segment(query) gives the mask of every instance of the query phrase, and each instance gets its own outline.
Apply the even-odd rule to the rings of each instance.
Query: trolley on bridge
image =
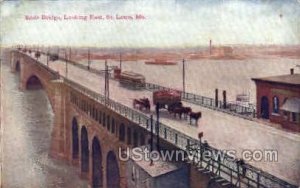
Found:
[[[59,58],[58,54],[52,54],[50,53],[48,54],[49,56],[50,61],[55,61],[59,59]]]
[[[126,87],[137,89],[141,89],[145,88],[145,77],[143,75],[129,71],[122,71],[119,76],[119,80],[120,84]]]

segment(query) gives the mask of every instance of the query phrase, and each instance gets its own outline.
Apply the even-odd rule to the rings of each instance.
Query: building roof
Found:
[[[156,177],[178,170],[180,167],[180,165],[167,161],[162,160],[161,156],[158,160],[154,160],[152,165],[150,165],[150,160],[149,158],[147,159],[148,154],[143,152],[146,151],[143,149],[147,148],[149,152],[150,147],[148,145],[146,146],[141,146],[133,149],[141,149],[139,150],[135,150],[136,153],[135,154],[139,153],[140,154],[143,156],[142,160],[141,160],[137,158],[139,160],[136,160],[133,153],[130,153],[130,157],[134,162],[137,165],[146,172],[152,177]]]
[[[267,77],[259,78],[252,78],[252,80],[257,81],[261,81],[274,83],[278,83],[291,85],[295,85],[300,86],[300,74],[291,74],[287,75],[283,75]]]
[[[296,113],[300,113],[300,98],[289,98],[291,99],[287,99],[287,101],[282,105],[281,110],[283,110]]]

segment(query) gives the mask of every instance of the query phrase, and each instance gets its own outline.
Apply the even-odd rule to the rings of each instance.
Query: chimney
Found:
[[[218,107],[218,89],[215,89],[215,107]]]
[[[223,90],[223,108],[226,109],[227,107],[227,101],[226,90]]]
[[[291,68],[290,70],[290,74],[293,75],[294,73],[294,68]]]

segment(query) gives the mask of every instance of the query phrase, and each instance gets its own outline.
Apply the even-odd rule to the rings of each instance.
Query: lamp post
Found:
[[[159,131],[160,133],[159,128],[159,105],[161,104],[157,103],[156,104],[156,112],[157,120],[156,125],[157,139],[157,151],[160,151],[160,146]]]
[[[198,135],[199,142],[199,146],[200,158],[200,166],[202,166],[202,141],[201,140],[203,136],[203,132],[200,132]]]
[[[151,128],[150,126],[151,131],[150,144],[150,153],[152,153],[153,149],[153,115],[151,115],[150,118],[150,124]],[[153,161],[151,156],[150,159],[151,160],[150,163],[151,167],[153,165]]]

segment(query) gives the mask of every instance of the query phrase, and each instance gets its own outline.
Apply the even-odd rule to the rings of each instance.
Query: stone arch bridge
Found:
[[[54,123],[51,137],[51,148],[49,153],[52,157],[64,160],[80,169],[80,177],[88,180],[92,187],[115,188],[126,188],[126,165],[124,161],[119,160],[120,148],[124,149],[128,147],[131,148],[143,145],[149,143],[150,135],[148,131],[122,115],[107,107],[106,101],[102,98],[97,97],[95,93],[91,93],[85,88],[59,75],[59,73],[38,62],[37,60],[19,51],[12,51],[10,61],[11,71],[20,74],[20,79],[19,88],[22,90],[44,89],[46,93],[54,113]],[[176,148],[169,143],[162,141],[161,143],[162,147]],[[119,106],[114,106],[125,113],[129,109]]]
[[[20,76],[20,83],[19,87],[21,90],[30,89],[44,89],[48,97],[54,113],[54,124],[52,130],[50,156],[61,159],[80,168],[80,177],[87,179],[92,187],[115,188],[127,188],[126,167],[125,161],[119,160],[119,148],[131,148],[144,145],[148,143],[150,138],[149,127],[149,118],[117,102],[110,100],[99,94],[62,76],[57,72],[20,50],[11,50],[10,64],[12,72],[19,72]],[[257,171],[253,168],[248,166],[244,167],[239,165],[239,163],[232,163],[210,159],[206,161],[201,157],[202,151],[208,148],[211,152],[214,149],[206,146],[200,142],[200,150],[197,146],[198,142],[179,132],[174,131],[167,127],[160,126],[159,131],[161,139],[161,147],[168,150],[177,149],[184,149],[188,146],[194,144],[192,148],[196,146],[196,154],[193,155],[192,165],[189,165],[189,186],[192,188],[220,187],[234,187],[238,186],[253,187],[286,187],[287,183],[267,174]]]

